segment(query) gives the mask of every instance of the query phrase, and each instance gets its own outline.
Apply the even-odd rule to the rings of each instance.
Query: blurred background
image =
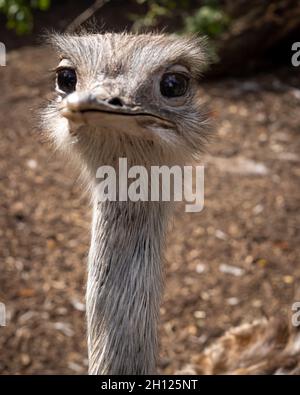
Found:
[[[180,205],[172,229],[168,236],[166,271],[166,289],[161,310],[159,371],[170,375],[192,365],[197,373],[197,359],[204,348],[229,328],[262,317],[273,317],[290,314],[292,304],[300,299],[299,175],[300,67],[292,64],[292,44],[300,40],[300,2],[296,0],[245,1],[219,0],[180,1],[166,0],[91,1],[47,0],[0,0],[0,40],[7,47],[7,67],[0,67],[0,134],[0,302],[6,305],[6,327],[0,327],[0,374],[36,374],[40,373],[75,374],[87,372],[84,295],[85,291],[86,259],[89,243],[90,212],[87,200],[73,175],[68,171],[63,160],[44,139],[38,127],[38,111],[53,88],[55,82],[48,70],[57,64],[55,56],[42,46],[44,30],[75,31],[82,22],[92,26],[96,24],[104,31],[137,31],[162,30],[179,34],[192,33],[208,36],[212,64],[201,82],[201,90],[212,111],[215,124],[215,137],[203,157],[205,167],[205,209],[200,213],[187,214]]]

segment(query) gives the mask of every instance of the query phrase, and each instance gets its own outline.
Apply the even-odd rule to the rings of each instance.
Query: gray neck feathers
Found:
[[[165,231],[172,203],[168,202],[99,202],[98,191],[95,179],[96,170],[101,164],[110,165],[117,169],[118,158],[128,158],[128,167],[142,163],[148,170],[151,165],[172,165],[174,158],[171,150],[166,150],[162,147],[157,147],[150,141],[141,141],[133,137],[122,138],[122,135],[105,132],[101,134],[102,138],[95,138],[97,131],[87,129],[78,134],[75,147],[79,150],[77,160],[86,169],[85,176],[93,199],[93,216],[91,244],[88,261],[88,276],[86,302],[87,308],[87,325],[90,374],[154,374],[157,351],[157,326],[163,279],[161,257],[161,251],[164,245]]]
[[[88,341],[90,369],[90,374],[154,374],[157,350],[157,325],[163,277],[162,273],[161,254],[169,208],[168,204],[153,202],[111,202],[99,203],[95,197],[94,207],[91,245],[88,266],[87,303]]]

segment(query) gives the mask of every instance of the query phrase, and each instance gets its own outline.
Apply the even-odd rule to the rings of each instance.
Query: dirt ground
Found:
[[[293,302],[300,301],[299,228],[299,189],[300,164],[299,160],[300,88],[299,73],[284,69],[274,73],[265,73],[246,80],[232,80],[202,83],[203,96],[209,103],[215,115],[216,135],[203,158],[205,165],[205,208],[201,213],[186,214],[182,205],[178,206],[173,226],[168,236],[165,295],[161,310],[161,344],[159,371],[171,374],[189,365],[206,346],[230,327],[264,316],[275,316],[283,312],[289,315]],[[1,105],[0,120],[1,137],[0,142],[0,301],[7,306],[7,326],[0,328],[0,372],[12,374],[75,374],[87,372],[87,363],[84,302],[86,263],[89,240],[90,209],[80,187],[65,165],[63,159],[55,154],[38,129],[36,111],[51,89],[52,80],[47,70],[55,64],[48,50],[28,47],[9,54],[8,66],[0,68]]]

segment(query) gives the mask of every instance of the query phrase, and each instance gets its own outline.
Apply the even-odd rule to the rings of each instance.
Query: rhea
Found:
[[[163,281],[162,251],[168,219],[172,210],[172,203],[159,201],[103,201],[100,195],[96,174],[99,166],[117,166],[119,158],[127,158],[128,166],[141,165],[149,169],[153,165],[180,165],[197,157],[201,150],[207,134],[207,118],[199,87],[200,76],[206,64],[202,39],[159,34],[136,35],[130,34],[82,34],[78,35],[53,35],[50,40],[56,49],[60,60],[56,70],[56,96],[43,113],[44,125],[56,145],[77,164],[84,175],[91,194],[93,209],[91,243],[88,258],[88,273],[86,297],[89,367],[90,374],[149,374],[155,372],[157,351],[157,328]]]
[[[56,70],[56,95],[43,114],[44,128],[60,150],[79,168],[86,181],[93,207],[91,243],[88,259],[88,275],[86,296],[89,368],[90,374],[147,374],[155,372],[157,349],[157,328],[163,283],[163,260],[162,253],[168,219],[172,212],[172,202],[158,201],[122,201],[121,190],[117,190],[118,201],[105,200],[96,175],[100,166],[111,166],[117,170],[119,158],[126,158],[129,166],[141,165],[148,169],[153,165],[179,166],[198,158],[208,134],[208,115],[200,93],[200,76],[206,64],[202,39],[162,35],[102,34],[82,35],[53,35],[50,40],[61,58]],[[285,322],[279,319],[270,321],[262,320],[229,330],[223,337],[199,355],[196,372],[209,374],[228,373],[246,374],[261,373],[281,373],[300,374],[300,334],[289,330]]]

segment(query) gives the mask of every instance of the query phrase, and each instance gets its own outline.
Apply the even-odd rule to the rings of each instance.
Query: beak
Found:
[[[61,115],[74,123],[78,125],[87,124],[94,127],[98,127],[108,129],[113,129],[130,134],[141,136],[152,139],[155,134],[154,130],[159,128],[168,129],[174,129],[174,124],[167,120],[156,115],[146,111],[141,106],[133,106],[126,104],[124,100],[115,97],[113,98],[102,98],[104,95],[89,93],[82,93],[74,92],[63,99],[60,105],[60,109]]]
[[[89,93],[80,93],[74,92],[66,97],[61,103],[61,114],[65,117],[71,120],[75,120],[82,115],[89,113],[93,113],[98,112],[115,115],[151,115],[142,111],[141,107],[137,106],[130,106],[126,104],[122,99],[118,98],[101,99],[98,95],[96,95]]]
[[[102,99],[97,95],[90,93],[80,93],[74,92],[62,100],[60,110],[63,116],[71,120],[75,120],[78,116],[90,113],[97,113],[97,112],[114,115],[131,116],[145,116],[152,117],[165,122],[170,122],[165,119],[157,115],[144,110],[142,107],[136,105],[132,106],[125,103],[126,102],[118,97]]]

